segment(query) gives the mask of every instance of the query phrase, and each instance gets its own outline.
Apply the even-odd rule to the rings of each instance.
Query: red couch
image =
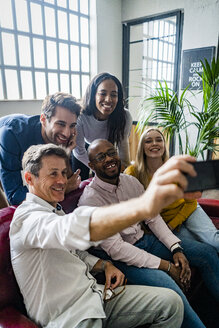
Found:
[[[8,236],[10,223],[12,219],[16,207],[10,206],[0,210],[0,287],[0,328],[36,328],[37,326],[29,319],[27,317],[21,294],[15,279],[12,268],[10,258],[9,238]],[[219,200],[201,199],[198,201],[205,210],[213,219],[215,224],[219,229]],[[67,208],[73,210],[76,206],[79,198],[85,186],[90,181],[83,181],[78,189],[69,195],[63,203],[62,201],[63,208]]]

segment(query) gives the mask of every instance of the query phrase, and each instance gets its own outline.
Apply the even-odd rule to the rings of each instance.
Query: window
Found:
[[[125,88],[127,97],[129,95],[129,109],[135,114],[141,97],[145,95],[145,92],[149,92],[158,86],[158,80],[162,82],[165,80],[170,88],[177,91],[178,87],[178,74],[180,60],[181,38],[180,36],[181,32],[182,12],[176,12],[155,17],[142,19],[139,21],[135,21],[124,23],[123,28],[124,33],[123,62],[123,84]],[[146,87],[142,88],[142,83]]]
[[[89,13],[90,0],[9,0],[0,2],[0,100],[7,99],[11,100],[22,99],[43,99],[46,95],[58,91],[69,92],[80,99],[89,81],[90,75]]]

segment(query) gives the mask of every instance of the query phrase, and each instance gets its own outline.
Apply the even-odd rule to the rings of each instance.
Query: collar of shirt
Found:
[[[50,204],[46,201],[32,193],[27,193],[26,195],[26,199],[27,201],[31,201],[39,204],[40,205],[44,206],[51,210],[52,212],[57,213],[57,212],[61,214],[65,214],[60,204],[57,204],[56,208]]]
[[[105,182],[102,180],[95,174],[95,176],[92,181],[92,183],[93,183],[97,185],[101,188],[111,193],[117,192],[116,191],[120,186],[120,178],[119,181],[118,185],[114,185],[107,182]]]

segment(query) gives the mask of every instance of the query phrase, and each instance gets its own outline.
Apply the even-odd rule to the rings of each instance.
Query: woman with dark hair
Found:
[[[81,168],[81,176],[82,180],[88,178],[89,174],[88,161],[88,157],[86,149],[86,144],[90,144],[94,139],[107,139],[117,147],[121,158],[123,169],[129,165],[129,141],[128,139],[130,134],[132,123],[132,118],[128,110],[124,108],[123,90],[120,81],[114,76],[108,73],[100,73],[93,78],[88,86],[83,99],[82,114],[79,118],[77,124],[77,139],[76,143],[77,145],[73,152],[75,158],[74,169]]]

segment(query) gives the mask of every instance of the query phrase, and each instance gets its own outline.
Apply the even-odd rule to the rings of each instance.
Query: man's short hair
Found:
[[[70,94],[61,92],[56,92],[55,94],[46,96],[46,97],[43,102],[42,106],[41,111],[46,117],[49,122],[51,118],[51,117],[56,115],[56,107],[59,106],[63,107],[67,109],[78,117],[80,114],[81,107],[77,101],[77,99]]]
[[[110,144],[108,145],[110,145],[116,149],[114,145],[109,141],[106,139],[102,139],[98,138],[100,139],[96,139],[92,141],[88,147],[87,152],[89,160],[90,161],[92,161],[92,149],[97,145],[102,142],[106,142]]]
[[[54,155],[64,159],[66,163],[66,166],[68,166],[69,158],[67,150],[63,147],[52,144],[47,144],[43,145],[39,144],[38,145],[34,145],[29,147],[24,154],[22,161],[22,167],[24,172],[29,172],[35,176],[37,177],[39,176],[39,172],[42,167],[42,159],[45,157]]]

